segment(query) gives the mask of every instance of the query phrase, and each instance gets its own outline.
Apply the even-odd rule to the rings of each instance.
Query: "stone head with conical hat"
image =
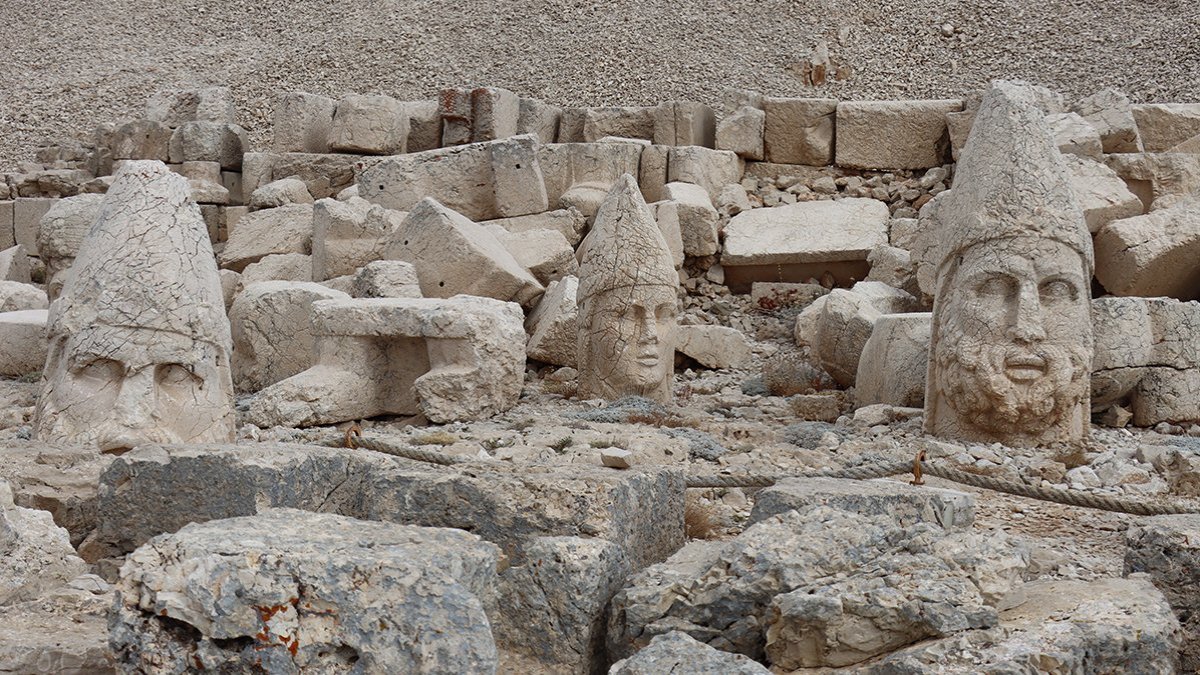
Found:
[[[1089,379],[1092,355],[1090,288],[1093,264],[1092,242],[1081,208],[1069,184],[1069,174],[1034,95],[1026,85],[997,81],[987,90],[956,169],[953,189],[930,204],[936,229],[927,259],[936,267],[933,327],[926,395],[926,432],[960,440],[1003,443],[1013,446],[1039,446],[1054,442],[1078,440],[1087,435],[1089,419]]]
[[[633,178],[626,173],[617,181],[596,212],[593,227],[581,246],[582,256],[579,269],[577,354],[580,396],[612,399],[636,394],[662,402],[670,401],[674,370],[674,330],[676,325],[678,278],[670,251]]]
[[[35,419],[35,434],[44,440],[97,445],[101,451],[120,452],[142,443],[178,443],[221,442],[233,440],[234,422],[230,368],[231,339],[215,260],[204,222],[185,181],[159,161],[137,161],[125,163],[105,197],[98,218],[85,235],[61,296],[51,306],[48,324],[50,347]]]

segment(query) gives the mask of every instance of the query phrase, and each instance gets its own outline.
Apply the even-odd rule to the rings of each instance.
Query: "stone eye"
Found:
[[[78,366],[75,370],[76,375],[82,377],[99,381],[117,381],[124,376],[124,366],[118,361],[105,358],[96,358]]]
[[[1052,279],[1042,283],[1039,288],[1039,293],[1043,300],[1074,300],[1077,295],[1075,287],[1072,283],[1062,279]]]
[[[981,282],[978,287],[977,291],[979,295],[986,296],[1004,298],[1013,297],[1016,292],[1016,286],[1014,280],[1007,276],[998,275],[989,277]]]
[[[170,387],[179,387],[187,385],[200,380],[188,368],[180,364],[160,364],[156,369],[156,379],[159,384]]]

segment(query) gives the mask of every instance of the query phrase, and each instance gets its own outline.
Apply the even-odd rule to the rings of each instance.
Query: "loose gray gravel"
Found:
[[[495,2],[364,0],[334,4],[312,0],[2,0],[0,14],[0,171],[28,158],[41,140],[85,135],[98,123],[137,117],[147,97],[161,87],[221,84],[233,88],[241,119],[257,149],[267,142],[275,93],[292,89],[332,95],[380,92],[406,99],[431,98],[442,85],[488,83],[564,105],[652,104],[675,97],[719,104],[725,87],[751,88],[773,95],[811,95],[868,99],[957,97],[994,77],[1022,77],[1078,97],[1112,85],[1139,101],[1200,101],[1200,3],[1195,0],[896,0],[707,2],[703,0],[503,0]],[[815,88],[803,86],[794,66],[822,39],[828,40],[833,58],[852,67],[852,79]]]

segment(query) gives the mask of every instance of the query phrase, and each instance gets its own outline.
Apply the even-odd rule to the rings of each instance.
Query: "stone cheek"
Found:
[[[674,374],[675,329],[677,304],[674,289],[663,286],[644,286],[616,290],[586,298],[580,306],[577,358],[580,364],[580,395],[612,400],[626,395],[638,395],[665,403],[670,401]]]
[[[1013,446],[1036,446],[1059,441],[1077,441],[1086,436],[1089,417],[1088,393],[1092,354],[1091,322],[1089,313],[1090,289],[1080,256],[1063,243],[1029,237],[1020,237],[977,244],[950,258],[939,277],[926,404],[926,431],[935,435],[962,440],[1002,443]]]

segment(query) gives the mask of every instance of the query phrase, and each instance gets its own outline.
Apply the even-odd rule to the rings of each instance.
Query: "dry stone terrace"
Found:
[[[1023,498],[937,479],[802,477],[815,472],[925,461],[1027,488],[1200,507],[1200,102],[1138,103],[1112,89],[1077,98],[1021,81],[982,81],[956,99],[870,101],[731,90],[722,107],[670,99],[651,106],[570,107],[497,87],[445,87],[433,100],[286,92],[276,98],[271,139],[259,144],[239,126],[233,95],[223,86],[157,92],[138,118],[97,128],[87,141],[53,142],[0,179],[0,673],[215,672],[593,673],[1194,672],[1200,665],[1198,514],[1140,517]]]

